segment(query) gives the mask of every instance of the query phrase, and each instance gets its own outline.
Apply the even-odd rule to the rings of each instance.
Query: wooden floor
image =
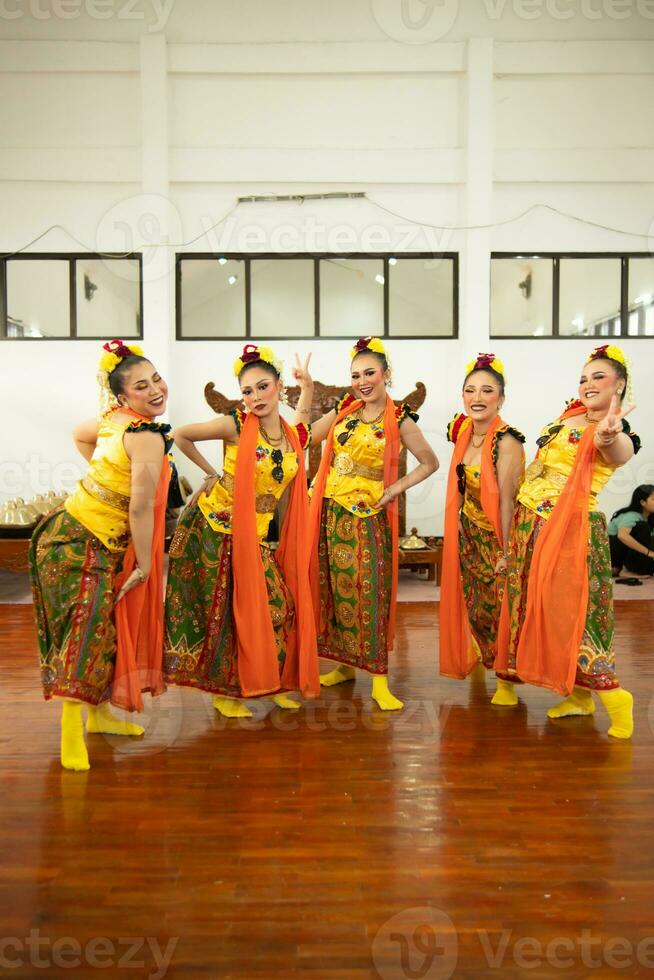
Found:
[[[147,713],[148,732],[141,741],[89,736],[91,772],[64,773],[58,763],[59,705],[41,702],[30,606],[0,606],[1,728],[0,974],[15,977],[140,977],[380,980],[467,978],[652,976],[654,962],[654,927],[654,602],[619,602],[617,642],[621,680],[636,698],[636,732],[632,743],[611,741],[600,705],[594,718],[549,722],[544,711],[555,697],[534,688],[525,689],[518,709],[492,708],[485,690],[437,677],[436,604],[400,605],[398,650],[392,665],[392,689],[407,703],[404,713],[383,714],[369,705],[369,678],[328,690],[318,702],[291,715],[260,701],[255,722],[220,721],[200,693],[172,690]]]

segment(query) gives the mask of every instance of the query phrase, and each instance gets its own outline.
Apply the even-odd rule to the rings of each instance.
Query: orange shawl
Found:
[[[447,481],[441,593],[439,609],[440,621],[440,675],[458,678],[465,678],[477,663],[478,657],[472,639],[462,585],[459,549],[459,497],[457,467],[462,461],[472,435],[472,420],[467,415],[461,424],[455,444]],[[490,424],[482,451],[481,474],[481,507],[493,526],[500,548],[503,544],[500,514],[500,503],[495,464],[492,453],[494,432],[505,424],[498,414]],[[504,616],[504,600],[502,607]]]
[[[297,455],[299,469],[291,484],[289,505],[285,518],[277,559],[295,605],[295,624],[288,643],[283,671],[280,676],[278,656],[256,526],[255,493],[255,454],[259,431],[257,418],[249,413],[241,429],[236,466],[233,501],[232,567],[233,571],[233,603],[240,686],[244,696],[259,696],[283,690],[300,690],[304,697],[317,697],[320,689],[316,639],[309,582],[303,562],[309,551],[309,509],[303,452],[296,431],[280,418],[285,434]]]
[[[587,565],[589,516],[588,507],[596,450],[594,442],[594,428],[587,426],[578,445],[574,466],[561,495],[539,533],[535,544],[528,582],[526,610],[517,652],[516,674],[524,681],[568,695],[574,686],[579,648],[585,625],[589,589]],[[560,418],[565,419],[584,414],[585,408],[577,404],[566,410]]]
[[[154,502],[154,522],[151,555],[151,570],[147,581],[131,589],[115,607],[115,622],[117,634],[117,652],[111,702],[115,705],[128,711],[143,711],[142,692],[149,692],[154,696],[162,694],[166,689],[162,674],[163,646],[163,564],[168,487],[171,475],[171,462],[165,453]],[[131,541],[124,556],[122,572],[116,578],[115,587],[118,592],[137,564],[133,545]]]
[[[318,553],[324,492],[333,456],[333,443],[335,427],[342,419],[363,407],[363,400],[352,400],[338,413],[328,433],[319,468],[314,481],[310,508],[311,536],[310,576],[316,622],[320,631],[324,625],[320,621],[320,588],[318,566]],[[384,464],[384,489],[397,481],[400,447],[400,436],[396,413],[396,406],[388,394],[383,420],[385,439]],[[389,619],[387,629],[387,638],[388,650],[392,648],[394,640],[395,618],[399,562],[398,543],[398,501],[397,497],[385,507],[391,525],[391,545],[392,579]]]

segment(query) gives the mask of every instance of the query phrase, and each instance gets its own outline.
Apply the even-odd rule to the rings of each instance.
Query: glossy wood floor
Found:
[[[436,604],[401,605],[398,650],[392,668],[392,688],[407,703],[404,713],[383,714],[369,704],[369,678],[328,690],[321,701],[291,715],[260,701],[255,722],[223,721],[196,692],[172,690],[147,713],[147,735],[141,741],[89,736],[90,773],[64,773],[58,763],[59,704],[41,702],[30,606],[0,606],[2,796],[0,826],[3,855],[0,867],[0,974],[16,977],[131,977],[348,980],[428,978],[652,976],[654,958],[654,917],[654,713],[653,602],[619,602],[617,640],[621,679],[636,697],[636,735],[631,743],[610,741],[602,707],[593,718],[548,722],[544,711],[555,697],[530,687],[515,710],[491,707],[485,689],[439,678],[436,671]]]

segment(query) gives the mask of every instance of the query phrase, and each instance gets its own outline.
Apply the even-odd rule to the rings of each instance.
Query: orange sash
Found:
[[[171,475],[171,464],[165,453],[154,502],[154,522],[151,555],[151,570],[147,581],[131,589],[115,607],[115,622],[117,634],[117,652],[111,702],[115,705],[128,711],[143,711],[142,692],[149,692],[154,696],[162,694],[166,689],[162,676],[163,643],[163,564],[168,487]],[[116,592],[118,592],[137,564],[133,545],[131,541],[124,556],[122,571],[116,578]]]
[[[364,403],[360,400],[352,400],[336,416],[327,436],[320,464],[314,482],[310,508],[311,536],[310,575],[314,612],[319,629],[322,630],[324,624],[320,620],[320,587],[318,567],[318,553],[324,492],[333,456],[333,440],[335,427],[344,418],[362,408]],[[384,467],[384,487],[387,488],[397,480],[400,448],[400,436],[396,413],[396,406],[388,394],[383,420],[385,438]],[[391,546],[392,578],[389,619],[387,630],[388,650],[392,648],[394,640],[399,558],[398,547],[398,499],[396,498],[385,507],[391,529]]]
[[[593,427],[587,426],[578,445],[574,466],[561,495],[539,533],[535,544],[528,582],[526,610],[518,647],[516,668],[518,676],[524,681],[568,695],[574,686],[579,648],[584,629],[588,602],[588,579],[587,564],[589,519],[588,504],[596,452]],[[562,419],[584,414],[586,408],[576,405],[563,412]]]
[[[478,662],[478,656],[472,638],[462,585],[459,550],[459,497],[457,467],[461,464],[472,435],[472,420],[466,416],[460,428],[455,444],[447,481],[441,593],[439,609],[440,623],[440,675],[458,678],[465,678]],[[481,474],[481,498],[482,508],[493,527],[500,546],[502,546],[499,493],[495,466],[492,453],[493,435],[497,429],[506,423],[497,415],[488,428],[482,451]],[[503,618],[506,603],[503,599],[502,608]]]
[[[256,524],[255,495],[255,454],[259,431],[257,418],[249,413],[241,429],[234,482],[232,552],[233,588],[233,607],[238,658],[239,679],[243,696],[258,696],[277,692],[281,688],[299,690],[304,697],[317,697],[320,691],[316,639],[310,588],[303,562],[309,554],[309,510],[303,452],[295,430],[280,418],[284,431],[298,458],[298,471],[291,485],[289,506],[285,518],[277,559],[295,604],[295,625],[289,639],[284,667],[281,677]]]

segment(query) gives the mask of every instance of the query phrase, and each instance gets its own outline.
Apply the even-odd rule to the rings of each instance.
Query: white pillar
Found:
[[[494,127],[493,123],[493,40],[489,38],[469,38],[467,49],[466,110],[466,225],[488,225],[492,221]],[[465,357],[472,357],[479,351],[487,351],[489,343],[490,307],[489,301],[491,230],[475,230],[466,233],[463,259],[461,299],[461,336],[465,349]]]
[[[168,92],[166,39],[163,33],[143,35],[140,40],[140,85],[141,107],[142,160],[140,203],[135,210],[136,236],[142,242],[143,266],[144,348],[164,377],[169,378],[171,341],[174,336],[174,248],[148,246],[149,242],[168,242],[180,233],[176,210],[170,201],[169,186]]]

